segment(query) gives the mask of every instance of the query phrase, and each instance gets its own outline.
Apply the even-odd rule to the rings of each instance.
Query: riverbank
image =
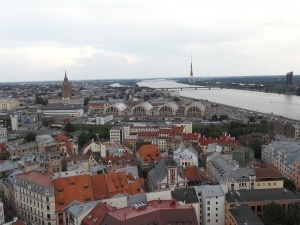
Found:
[[[267,119],[281,121],[283,122],[287,120],[295,122],[299,121],[300,113],[299,109],[300,107],[300,97],[274,94],[269,93],[257,92],[223,89],[216,89],[206,90],[187,90],[177,91],[180,96],[183,97],[202,100],[206,100],[220,106],[218,110],[214,108],[207,112],[205,116],[208,120],[214,114],[224,115],[228,114],[233,120],[243,120],[249,118],[251,116],[264,117]],[[161,80],[157,81],[153,81],[149,82],[145,81],[137,83],[140,86],[145,86],[151,88],[163,88],[178,87],[179,83],[171,80]],[[180,84],[182,87],[191,86],[186,84]]]

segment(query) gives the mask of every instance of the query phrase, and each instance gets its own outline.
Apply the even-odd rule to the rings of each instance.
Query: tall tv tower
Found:
[[[191,68],[190,72],[189,83],[195,83],[195,79],[193,75],[192,61],[192,52],[191,55]]]

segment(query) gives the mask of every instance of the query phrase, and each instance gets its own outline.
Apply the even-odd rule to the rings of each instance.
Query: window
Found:
[[[210,205],[210,201],[207,201],[207,205]]]
[[[83,189],[88,189],[89,187],[90,186],[87,185],[83,186]]]
[[[210,211],[210,207],[208,207],[207,210]]]
[[[210,213],[207,213],[208,218],[210,215]]]

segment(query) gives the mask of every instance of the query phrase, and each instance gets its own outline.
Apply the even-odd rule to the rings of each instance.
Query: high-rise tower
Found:
[[[191,58],[191,68],[190,72],[189,83],[195,83],[195,79],[193,75],[192,61],[192,55]]]
[[[71,89],[67,76],[66,72],[65,70],[65,74],[64,81],[62,83],[62,91],[61,89],[62,95],[62,102],[65,106],[65,104],[70,104],[71,93]]]

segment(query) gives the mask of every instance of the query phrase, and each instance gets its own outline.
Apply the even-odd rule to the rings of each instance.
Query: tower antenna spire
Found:
[[[193,75],[192,61],[192,50],[191,52],[191,68],[190,72],[189,83],[194,83],[195,81],[195,79]]]

